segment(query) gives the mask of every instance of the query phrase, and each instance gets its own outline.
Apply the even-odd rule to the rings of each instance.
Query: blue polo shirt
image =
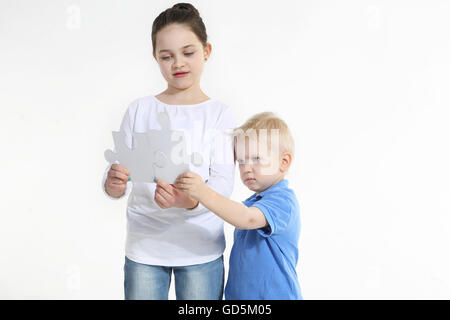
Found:
[[[229,260],[229,273],[225,291],[225,298],[232,300],[281,300],[302,299],[301,292],[297,276],[296,269],[298,258],[298,243],[300,232],[300,221],[298,201],[293,190],[288,188],[288,180],[282,180],[261,193],[253,195],[243,202],[246,206],[259,208],[264,214],[269,226],[264,228],[249,230],[241,230],[236,228],[234,232],[234,241]]]

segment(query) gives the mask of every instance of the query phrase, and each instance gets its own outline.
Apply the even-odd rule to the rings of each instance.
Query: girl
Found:
[[[133,183],[128,179],[129,171],[118,163],[107,167],[103,181],[104,191],[114,200],[130,193],[127,208],[127,233],[124,272],[124,283],[125,299],[167,299],[172,271],[175,278],[176,299],[222,299],[224,282],[223,253],[225,246],[222,220],[212,213],[196,200],[162,180],[152,183]],[[126,135],[126,142],[129,147],[133,146],[132,132],[144,132],[154,129],[161,129],[157,121],[157,114],[164,111],[169,114],[172,130],[184,130],[188,136],[194,136],[195,140],[190,141],[191,151],[203,154],[203,165],[189,168],[202,177],[209,187],[226,197],[231,196],[234,180],[234,169],[232,140],[225,137],[225,132],[235,127],[230,108],[216,100],[210,98],[200,89],[200,79],[204,65],[211,53],[211,44],[207,42],[206,30],[198,11],[191,4],[179,3],[159,14],[153,23],[152,30],[153,55],[167,83],[167,89],[159,94],[137,99],[130,104],[121,124],[121,129]]]

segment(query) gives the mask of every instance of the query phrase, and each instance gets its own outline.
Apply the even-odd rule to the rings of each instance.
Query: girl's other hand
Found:
[[[118,198],[124,195],[126,189],[126,185],[129,180],[130,173],[125,167],[119,164],[113,164],[108,172],[107,177],[105,184],[105,189],[108,194],[114,198]]]

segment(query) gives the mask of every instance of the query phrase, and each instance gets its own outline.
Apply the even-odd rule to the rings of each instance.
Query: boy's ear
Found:
[[[292,162],[292,154],[289,152],[284,152],[281,157],[280,166],[280,171],[283,173],[287,172]]]

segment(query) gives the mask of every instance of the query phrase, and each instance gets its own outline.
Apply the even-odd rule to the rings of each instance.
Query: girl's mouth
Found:
[[[190,72],[178,72],[180,73],[175,73],[174,76],[175,77],[177,78],[184,77]]]

